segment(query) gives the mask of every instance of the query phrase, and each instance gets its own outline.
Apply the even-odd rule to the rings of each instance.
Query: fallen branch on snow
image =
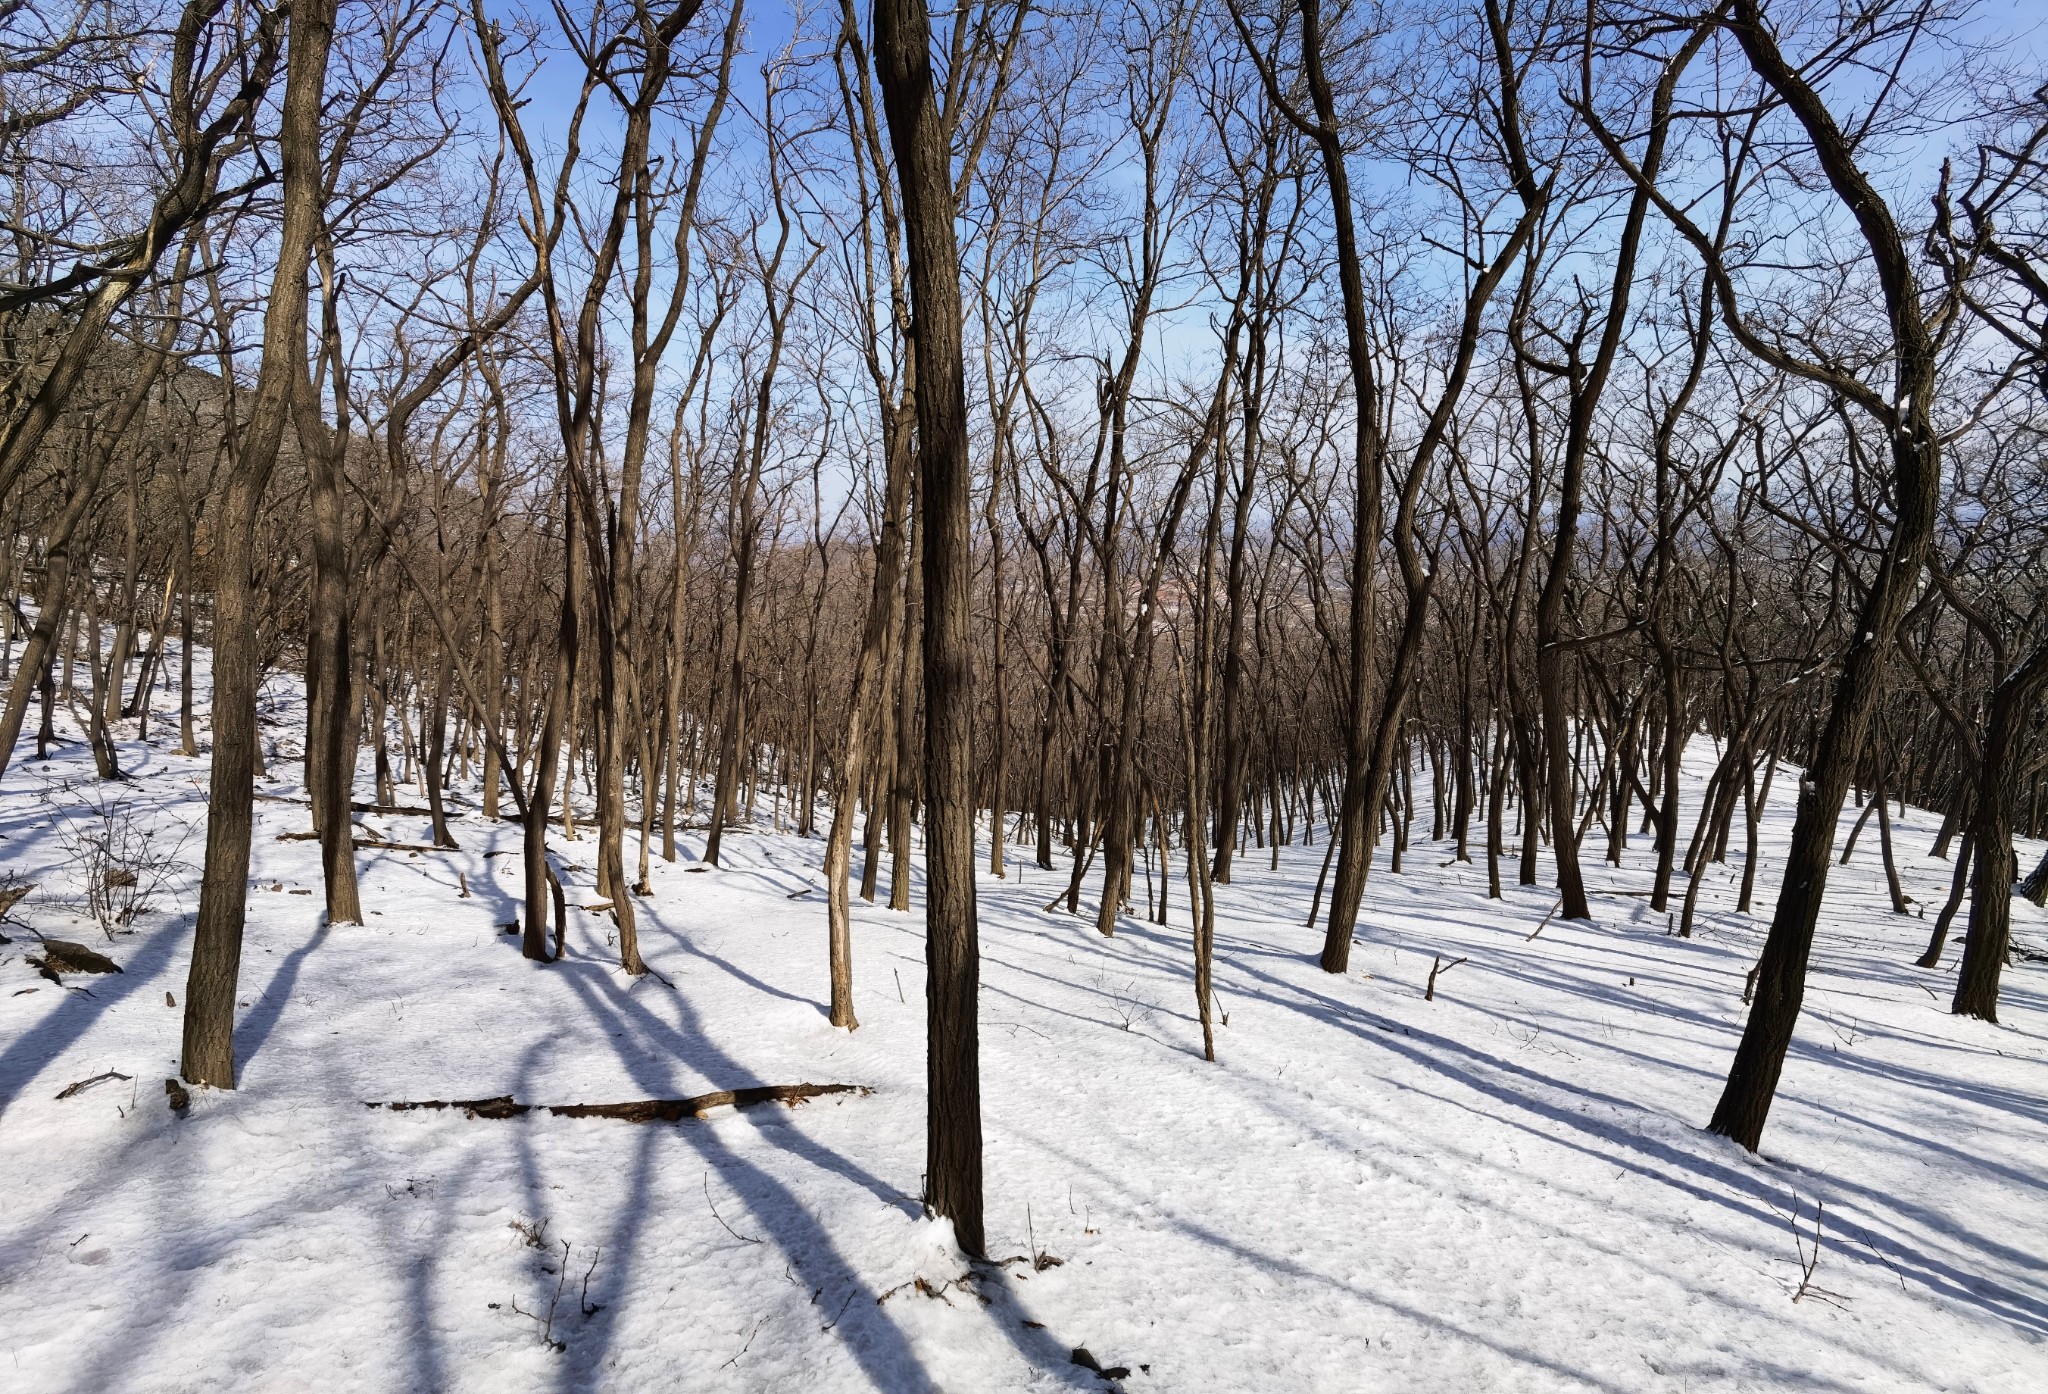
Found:
[[[1425,1001],[1433,1001],[1436,983],[1440,974],[1468,961],[1466,957],[1459,957],[1446,963],[1439,956],[1434,956],[1426,987]]]
[[[1543,930],[1562,907],[1562,899],[1545,916],[1536,929],[1526,936],[1525,942],[1534,940]]]
[[[470,1118],[499,1119],[514,1117],[538,1110],[562,1117],[599,1117],[631,1122],[675,1122],[687,1118],[700,1118],[709,1110],[725,1106],[741,1108],[777,1101],[794,1106],[816,1096],[845,1093],[872,1094],[872,1087],[847,1084],[806,1084],[755,1086],[677,1099],[655,1099],[593,1104],[544,1105],[522,1103],[509,1096],[469,1100],[365,1101],[365,1107],[398,1111],[460,1109]]]
[[[397,850],[412,852],[447,852],[461,849],[427,844],[408,844],[372,838],[355,837],[351,839],[353,848],[358,849]],[[310,831],[279,833],[276,840],[285,841],[316,841],[320,834]]]
[[[42,956],[26,955],[25,962],[38,969],[41,976],[61,985],[61,974],[95,974],[120,973],[125,971],[110,959],[83,945],[58,939],[44,938],[41,943]]]
[[[72,1083],[55,1096],[59,1100],[66,1099],[82,1093],[98,1084],[111,1080],[130,1081],[132,1076],[114,1071],[107,1071],[95,1076]]]

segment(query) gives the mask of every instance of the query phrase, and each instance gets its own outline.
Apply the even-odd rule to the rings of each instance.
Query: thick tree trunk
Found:
[[[555,882],[546,854],[547,822],[552,805],[565,732],[572,730],[580,632],[579,611],[583,558],[578,551],[578,528],[575,504],[565,498],[563,532],[564,576],[553,679],[546,696],[540,735],[534,757],[534,791],[526,806],[523,832],[524,914],[522,921],[522,955],[531,961],[551,961],[548,939],[549,917]],[[555,929],[558,943],[567,926]]]
[[[912,860],[911,837],[918,782],[916,742],[921,654],[917,642],[924,626],[922,568],[909,572],[903,594],[901,668],[896,687],[897,705],[893,724],[896,747],[890,784],[886,792],[888,845],[891,855],[889,909],[907,912],[911,907]],[[918,554],[927,532],[922,528],[914,529],[911,540],[913,555]],[[918,480],[913,481],[913,501],[919,494]]]
[[[1382,433],[1380,391],[1370,332],[1361,253],[1356,233],[1343,139],[1334,94],[1325,71],[1319,11],[1315,0],[1303,0],[1301,50],[1303,71],[1314,108],[1315,130],[1330,201],[1354,405],[1353,471],[1355,488],[1347,636],[1349,666],[1344,719],[1344,785],[1337,836],[1337,865],[1320,965],[1327,973],[1346,973],[1378,810],[1369,804],[1367,789],[1371,751],[1370,717],[1375,562],[1381,534],[1385,442]]]
[[[256,520],[286,424],[297,351],[305,330],[308,261],[320,217],[322,177],[318,137],[336,0],[307,0],[291,10],[288,66],[279,137],[283,222],[265,321],[264,347],[249,423],[226,488],[215,553],[213,746],[205,863],[185,1003],[181,1073],[189,1083],[233,1089],[235,1083],[234,1018],[251,849],[254,776],[259,755],[256,701],[260,673],[253,578]]]
[[[985,1252],[977,1024],[978,970],[974,849],[971,486],[961,335],[962,322],[949,143],[936,106],[929,52],[929,21],[923,0],[879,0],[874,9],[876,59],[901,191],[915,328],[920,515],[923,521],[925,744],[927,826],[928,1105],[926,1199],[934,1212],[951,1220],[961,1249],[977,1257]]]
[[[314,829],[320,834],[324,889],[329,924],[363,922],[353,852],[352,796],[355,752],[348,738],[354,702],[351,680],[354,664],[350,631],[349,575],[342,493],[349,438],[342,364],[332,302],[335,277],[323,248],[320,267],[327,290],[324,335],[332,347],[323,366],[336,379],[337,425],[331,429],[322,421],[317,391],[305,364],[302,344],[295,355],[294,410],[301,455],[306,465],[313,563],[306,632],[307,728],[304,765]]]

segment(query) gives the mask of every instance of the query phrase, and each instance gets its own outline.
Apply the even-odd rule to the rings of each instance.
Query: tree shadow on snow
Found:
[[[733,1147],[723,1131],[730,1121],[720,1124],[638,1125],[633,1187],[614,1224],[616,1237],[644,1228],[649,1179],[660,1158],[655,1150],[671,1135],[692,1150],[724,1187],[740,1198],[754,1227],[774,1243],[807,1288],[823,1289],[816,1306],[803,1306],[802,1313],[841,1312],[832,1334],[875,1387],[892,1391],[936,1388],[908,1340],[821,1223],[788,1184]],[[609,977],[576,976],[569,983],[596,1020],[622,1028],[606,1037],[629,1076],[652,1097],[674,1090],[674,1064],[733,1088],[765,1082],[707,1038],[696,1012],[682,994],[630,995],[609,988]],[[764,1108],[739,1115],[770,1140],[777,1152],[854,1183],[913,1223],[922,1219],[921,1205],[844,1155],[815,1141],[795,1122]],[[1092,1375],[1084,1380],[1057,1339],[1004,1317],[1018,1305],[1007,1284],[1000,1286],[986,1315],[1030,1364],[1074,1388],[1096,1388]],[[588,1388],[598,1379],[610,1339],[609,1333],[573,1353],[556,1385],[563,1390]],[[630,1290],[630,1266],[623,1263],[607,1269],[606,1292],[621,1295]],[[675,1020],[655,1010],[655,1004],[674,1003]]]
[[[1277,1007],[1304,1013],[1507,1107],[1514,1112],[1493,1115],[1499,1122],[1592,1157],[1770,1226],[1783,1220],[1759,1194],[1766,1174],[1760,1167],[1723,1163],[1547,1100],[1545,1096],[1572,1098],[1622,1116],[1657,1117],[1640,1103],[1578,1085],[1467,1046],[1444,1035],[1375,1018],[1362,1009],[1233,959],[1231,967],[1264,987],[1238,986],[1238,991]],[[1938,1295],[1978,1309],[2037,1336],[2048,1336],[2048,1302],[1915,1248],[1893,1232],[1885,1240],[1901,1267]],[[1910,1200],[1828,1175],[1827,1186],[1855,1197],[1874,1210],[1887,1210],[2002,1262],[2025,1270],[2048,1271],[2048,1261],[1957,1226],[1945,1216]],[[1521,1121],[1514,1114],[1531,1115],[1536,1122]]]

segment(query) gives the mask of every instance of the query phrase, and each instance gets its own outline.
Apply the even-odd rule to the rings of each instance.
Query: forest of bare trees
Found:
[[[1711,1129],[1754,1151],[1762,1140],[1840,862],[1880,857],[1953,1012],[1996,1021],[2015,895],[2048,900],[2048,865],[2017,865],[2013,841],[2048,832],[2048,90],[1971,6],[1947,1],[1135,0],[1104,6],[883,0],[770,9],[735,0],[15,0],[0,4],[0,681],[0,763],[47,754],[58,710],[79,712],[102,780],[124,779],[116,735],[211,755],[202,890],[182,1019],[184,1081],[230,1089],[257,779],[301,764],[330,925],[360,922],[357,812],[421,800],[450,847],[454,790],[523,832],[521,951],[543,965],[563,954],[563,846],[592,862],[625,975],[691,973],[647,956],[635,930],[652,860],[770,826],[823,841],[816,994],[854,1031],[851,897],[926,917],[929,1205],[983,1251],[976,884],[1043,868],[1050,907],[1107,936],[1134,915],[1187,926],[1189,991],[1213,1060],[1214,890],[1281,846],[1314,845],[1322,874],[1293,916],[1336,974],[1371,933],[1375,880],[1479,863],[1489,886],[1554,886],[1561,921],[1604,919],[1583,868],[1649,845],[1648,908],[1674,936],[1691,935],[1706,870],[1745,850],[1739,907],[1769,924]],[[1894,870],[1893,820],[1908,804],[1936,811],[1953,878],[1940,905],[1912,903]],[[1758,883],[1757,828],[1770,799],[1796,810],[1783,877]],[[304,676],[304,728],[269,721],[258,695],[274,673]],[[1714,761],[1704,808],[1679,816],[1686,746]],[[150,694],[177,698],[179,730],[150,727]],[[212,649],[211,689],[194,693],[193,646]]]

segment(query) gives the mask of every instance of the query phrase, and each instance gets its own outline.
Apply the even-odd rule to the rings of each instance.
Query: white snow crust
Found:
[[[1696,938],[1678,939],[1647,908],[1648,838],[1609,868],[1597,829],[1585,848],[1597,922],[1539,924],[1557,900],[1546,886],[1487,901],[1481,829],[1468,866],[1427,833],[1426,799],[1402,876],[1378,855],[1348,976],[1322,974],[1304,918],[1324,847],[1249,849],[1218,899],[1219,1064],[1204,1063],[1193,1010],[1185,870],[1174,874],[1168,926],[1129,915],[1112,938],[1043,905],[1066,881],[1014,847],[1009,880],[980,879],[982,1081],[991,1257],[1023,1259],[975,1275],[918,1202],[924,1142],[922,917],[855,902],[857,1033],[827,1025],[822,841],[763,831],[727,837],[725,867],[700,867],[696,832],[639,906],[643,951],[661,979],[622,976],[605,916],[573,909],[566,961],[532,965],[500,927],[519,913],[518,828],[483,822],[459,789],[458,853],[360,852],[366,926],[323,927],[317,844],[277,838],[306,827],[296,680],[271,680],[265,728],[282,749],[260,798],[238,1021],[240,1086],[170,1113],[203,835],[207,764],[175,754],[175,710],[160,692],[151,744],[122,744],[134,780],[110,792],[77,739],[40,763],[29,740],[0,785],[0,865],[39,884],[0,930],[0,1299],[0,1388],[8,1391],[1087,1390],[1110,1384],[1071,1359],[1083,1346],[1130,1391],[2045,1391],[2048,1377],[2048,972],[2025,958],[2007,972],[2001,1027],[1949,1015],[1957,943],[1938,972],[1913,969],[1952,869],[1926,856],[1939,820],[1915,810],[1896,821],[1902,877],[1924,919],[1890,913],[1872,826],[1831,880],[1803,1016],[1759,1157],[1703,1131],[1746,1014],[1740,996],[1774,897],[1798,772],[1780,770],[1766,818],[1755,918],[1733,913],[1742,837],[1707,876]],[[178,862],[152,909],[109,940],[89,918],[64,828],[111,794]],[[533,1103],[605,1102],[796,1082],[865,1084],[875,1091],[667,1124],[370,1110],[365,1101],[515,1097]],[[126,971],[52,984],[27,965],[37,931],[98,946]],[[589,832],[556,846],[574,905],[594,900]],[[428,841],[424,818],[362,815],[392,841]],[[2016,900],[2015,931],[2029,953],[2048,937],[2042,913]],[[1714,754],[1702,737],[1686,773],[1695,806]],[[1819,1205],[1822,1249],[1808,1292],[1795,1303]],[[130,1075],[59,1101],[60,1089],[106,1070]],[[1422,998],[1433,957],[1466,959]]]

